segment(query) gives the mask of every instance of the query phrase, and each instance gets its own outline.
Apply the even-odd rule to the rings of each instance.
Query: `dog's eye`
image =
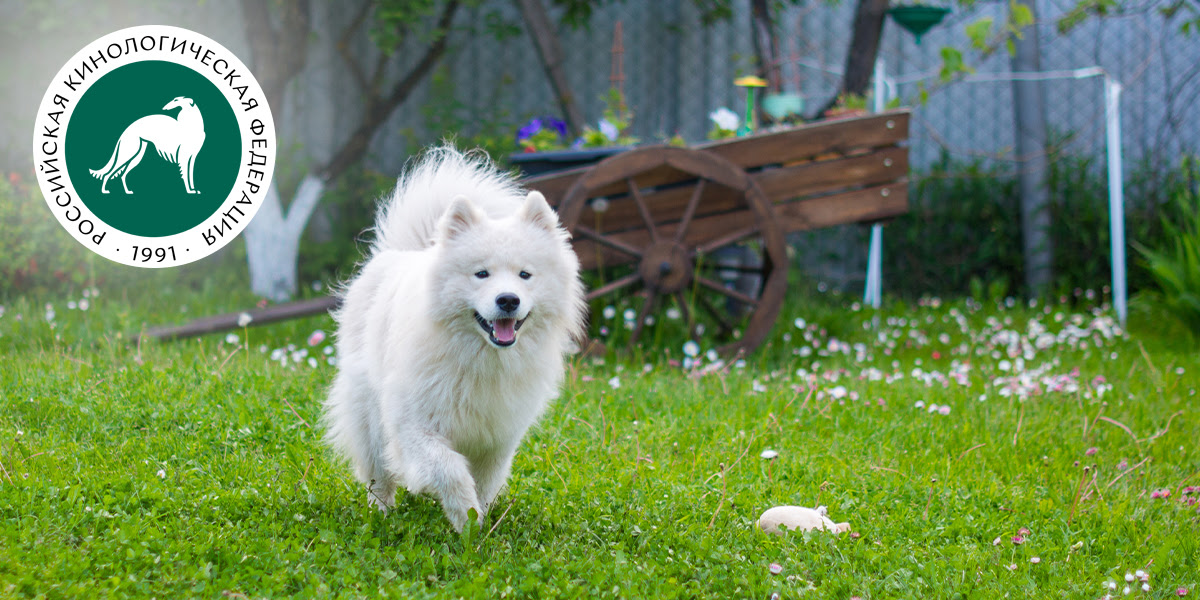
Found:
[[[486,278],[490,275],[489,274],[487,270],[483,270],[476,272],[475,275],[477,278],[482,279]]]
[[[532,275],[528,272],[523,270],[519,272],[519,277],[526,280],[530,278],[531,276]]]

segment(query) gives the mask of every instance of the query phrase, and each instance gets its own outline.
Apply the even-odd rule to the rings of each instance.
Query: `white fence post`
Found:
[[[1112,275],[1114,308],[1123,327],[1126,323],[1127,313],[1126,267],[1123,180],[1120,111],[1120,95],[1123,87],[1111,76],[1105,75],[1106,125],[1107,140],[1106,144],[1108,173]]]

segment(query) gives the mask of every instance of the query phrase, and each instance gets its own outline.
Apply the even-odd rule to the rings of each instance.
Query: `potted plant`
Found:
[[[921,36],[933,27],[940,23],[949,12],[949,8],[928,5],[921,2],[900,5],[890,8],[887,12],[897,23],[914,35],[915,43],[919,45],[921,41]]]
[[[867,114],[867,97],[862,95],[852,94],[841,94],[833,107],[825,111],[824,116],[827,120],[850,118],[860,116]]]
[[[533,118],[516,132],[516,143],[522,151],[509,156],[509,162],[520,169],[525,176],[534,176],[593,164],[607,157],[628,149],[637,143],[637,139],[628,133],[632,123],[632,112],[628,109],[620,92],[613,87],[605,98],[606,106],[603,117],[595,127],[586,126],[581,137],[570,143],[565,122],[553,117]]]

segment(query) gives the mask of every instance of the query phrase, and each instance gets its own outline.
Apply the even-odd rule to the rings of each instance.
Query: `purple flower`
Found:
[[[565,122],[554,117],[545,116],[533,118],[523,126],[517,130],[516,139],[518,145],[524,140],[533,136],[545,129],[552,129],[557,133],[560,139],[565,141],[568,135],[567,126]]]
[[[547,125],[557,131],[560,137],[564,139],[567,138],[568,134],[567,126],[565,122],[559,119],[552,117],[544,117]]]
[[[535,117],[526,124],[518,129],[516,136],[516,139],[519,145],[521,140],[531,137],[537,133],[540,132],[543,126],[542,121],[540,118]]]

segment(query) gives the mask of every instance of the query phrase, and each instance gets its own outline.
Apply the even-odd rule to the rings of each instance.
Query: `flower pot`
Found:
[[[857,108],[848,108],[836,107],[826,110],[823,114],[825,120],[835,120],[851,118],[868,115],[867,109]]]
[[[521,170],[523,177],[531,177],[595,164],[607,157],[630,149],[628,146],[596,148],[547,152],[538,152],[518,153],[509,155],[509,163]]]
[[[920,44],[921,36],[934,26],[941,22],[950,11],[948,8],[923,5],[905,5],[891,8],[887,11],[897,23],[914,35],[916,44]]]

